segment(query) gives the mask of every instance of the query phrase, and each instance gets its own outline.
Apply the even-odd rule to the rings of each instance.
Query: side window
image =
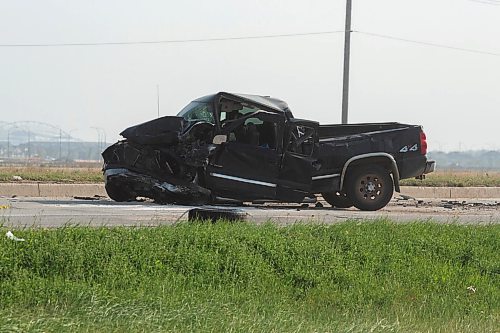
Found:
[[[261,147],[261,148],[276,149],[277,135],[277,125],[273,122],[261,119],[260,119],[258,114],[253,117],[247,119],[229,133],[229,141],[230,141]]]
[[[219,119],[223,126],[231,122],[241,118],[247,115],[258,111],[258,108],[238,102],[223,99],[220,103],[219,109],[220,107]]]
[[[309,156],[312,154],[314,145],[314,128],[300,125],[292,126],[290,133],[290,137],[288,147],[288,151],[303,155]]]

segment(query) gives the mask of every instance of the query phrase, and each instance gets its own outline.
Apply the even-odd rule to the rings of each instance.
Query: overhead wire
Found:
[[[179,39],[167,40],[145,41],[103,42],[73,43],[47,43],[25,44],[0,44],[0,47],[63,47],[86,46],[105,46],[128,45],[166,44],[185,43],[205,42],[239,40],[263,39],[306,36],[321,35],[340,33],[345,33],[341,30],[336,31],[329,31],[315,32],[297,33],[266,35],[243,36],[231,37],[199,38],[200,39]]]
[[[478,3],[489,5],[498,6],[500,5],[500,1],[492,0],[466,0],[468,1]]]
[[[208,42],[242,40],[260,39],[281,38],[307,36],[324,35],[340,33],[344,33],[344,30],[333,30],[331,31],[312,32],[281,34],[244,36],[189,39],[156,40],[150,41],[135,41],[113,42],[99,42],[77,43],[51,43],[17,44],[0,44],[0,47],[4,48],[27,47],[70,47],[93,46],[109,46],[132,45],[173,44]],[[425,46],[449,49],[459,51],[485,55],[491,56],[500,57],[500,53],[486,51],[468,48],[457,47],[433,42],[422,41],[405,38],[389,35],[357,30],[351,32],[374,37],[388,39],[403,42],[417,44]],[[487,1],[485,0],[468,0],[471,1]]]
[[[404,42],[416,44],[433,47],[448,49],[478,54],[500,57],[500,53],[491,52],[468,48],[457,47],[453,46],[430,42],[415,40],[404,38],[388,35],[357,30],[352,30],[352,32],[364,35],[375,37]]]

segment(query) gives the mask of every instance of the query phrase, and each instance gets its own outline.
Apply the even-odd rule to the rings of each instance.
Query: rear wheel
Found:
[[[368,211],[373,211],[378,210],[384,207],[388,204],[392,197],[394,189],[394,183],[389,171],[380,166],[374,165],[372,166],[365,166],[357,167],[348,174],[346,185],[347,196],[351,199],[355,207],[361,210]]]
[[[322,194],[323,198],[332,206],[338,208],[349,208],[353,206],[353,204],[352,200],[348,197],[346,193],[336,191],[338,192],[327,192]]]

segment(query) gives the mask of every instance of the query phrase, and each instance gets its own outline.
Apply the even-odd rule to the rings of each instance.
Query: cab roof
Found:
[[[218,92],[218,93],[201,97],[194,100],[194,101],[199,102],[213,102],[217,101],[222,97],[237,101],[260,105],[278,112],[291,112],[286,102],[279,99],[268,96],[255,95],[224,92]]]

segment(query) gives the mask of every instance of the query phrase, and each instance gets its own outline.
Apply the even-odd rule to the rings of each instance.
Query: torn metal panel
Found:
[[[121,132],[120,135],[132,142],[145,145],[152,144],[173,144],[178,141],[178,137],[184,130],[187,125],[185,121],[182,117],[178,117],[166,116],[137,125],[128,128]]]
[[[139,197],[148,197],[154,199],[157,203],[196,204],[205,204],[211,201],[211,191],[198,185],[194,182],[185,181],[171,177],[163,181],[151,176],[131,171],[124,168],[119,169],[109,169],[105,171],[106,184],[105,186],[108,194],[114,201],[132,201]]]

